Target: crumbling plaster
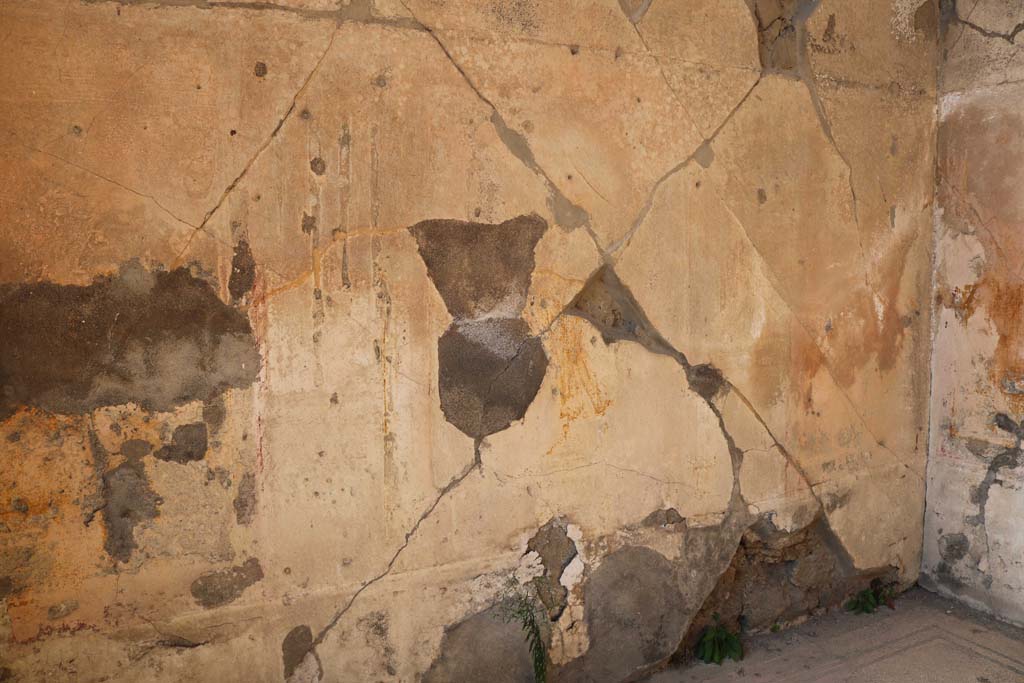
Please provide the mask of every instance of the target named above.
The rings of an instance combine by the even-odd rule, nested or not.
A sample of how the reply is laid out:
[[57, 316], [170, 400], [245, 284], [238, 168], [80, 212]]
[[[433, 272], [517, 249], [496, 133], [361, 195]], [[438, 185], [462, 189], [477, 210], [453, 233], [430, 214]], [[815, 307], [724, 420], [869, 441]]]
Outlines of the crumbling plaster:
[[[879, 575], [909, 586], [920, 569], [928, 411], [938, 7], [933, 2], [812, 0], [578, 1], [296, 0], [278, 2], [11, 1], [0, 7], [2, 216], [0, 250], [0, 450], [0, 675], [17, 680], [530, 680], [520, 634], [494, 608], [511, 576], [545, 591], [553, 677], [566, 681], [624, 681], [684, 657], [687, 638], [717, 599], [756, 628], [802, 617]], [[754, 605], [749, 591], [786, 595], [777, 605]], [[84, 359], [71, 370], [56, 363], [74, 351]], [[167, 296], [167, 281], [188, 289], [192, 297]]]

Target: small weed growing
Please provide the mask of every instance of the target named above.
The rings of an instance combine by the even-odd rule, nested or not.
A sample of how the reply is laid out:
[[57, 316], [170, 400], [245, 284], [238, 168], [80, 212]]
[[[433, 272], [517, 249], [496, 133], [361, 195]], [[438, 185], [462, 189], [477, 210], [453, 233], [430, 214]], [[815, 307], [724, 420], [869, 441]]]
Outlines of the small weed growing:
[[895, 610], [895, 601], [897, 596], [895, 583], [878, 587], [877, 594], [880, 603], [885, 604], [890, 610]]
[[847, 601], [844, 606], [846, 610], [858, 614], [869, 614], [874, 612], [883, 605], [895, 610], [895, 603], [896, 593], [894, 584], [883, 584], [878, 578], [872, 581], [870, 587], [859, 592]]
[[720, 614], [714, 613], [714, 622], [705, 629], [698, 642], [696, 649], [696, 656], [705, 663], [721, 664], [726, 657], [737, 661], [743, 660], [743, 649], [738, 635], [733, 633], [720, 623]]
[[856, 594], [845, 603], [845, 609], [853, 613], [860, 614], [868, 614], [876, 611], [879, 605], [879, 603], [874, 591], [869, 588], [861, 591]]
[[546, 626], [547, 620], [546, 610], [529, 588], [520, 585], [513, 577], [509, 577], [501, 603], [501, 614], [506, 623], [516, 622], [520, 624], [530, 651], [536, 683], [546, 683], [548, 656], [542, 624]]

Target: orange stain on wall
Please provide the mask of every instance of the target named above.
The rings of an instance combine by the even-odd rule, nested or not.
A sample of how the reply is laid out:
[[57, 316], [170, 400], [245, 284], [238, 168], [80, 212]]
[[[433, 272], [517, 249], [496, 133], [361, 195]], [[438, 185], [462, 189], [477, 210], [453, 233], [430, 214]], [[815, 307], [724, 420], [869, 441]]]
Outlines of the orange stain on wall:
[[588, 364], [587, 355], [584, 344], [590, 343], [596, 334], [583, 319], [567, 316], [562, 324], [555, 326], [550, 332], [548, 348], [552, 356], [551, 363], [557, 371], [557, 397], [559, 401], [559, 417], [561, 424], [561, 437], [548, 451], [549, 455], [566, 440], [574, 422], [580, 419], [603, 416], [612, 402], [607, 396], [600, 382]]

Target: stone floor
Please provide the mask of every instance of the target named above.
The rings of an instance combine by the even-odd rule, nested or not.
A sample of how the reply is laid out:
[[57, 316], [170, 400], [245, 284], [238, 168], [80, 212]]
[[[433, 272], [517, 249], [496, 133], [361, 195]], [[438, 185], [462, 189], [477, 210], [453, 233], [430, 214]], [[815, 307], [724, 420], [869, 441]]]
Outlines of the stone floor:
[[894, 611], [885, 608], [872, 615], [856, 615], [840, 612], [823, 616], [781, 633], [757, 636], [745, 639], [746, 657], [741, 663], [728, 662], [721, 667], [699, 663], [687, 669], [664, 671], [648, 679], [647, 683], [723, 683], [727, 682], [802, 683], [1024, 683], [1024, 630], [1014, 628], [920, 589], [914, 589], [900, 598]]

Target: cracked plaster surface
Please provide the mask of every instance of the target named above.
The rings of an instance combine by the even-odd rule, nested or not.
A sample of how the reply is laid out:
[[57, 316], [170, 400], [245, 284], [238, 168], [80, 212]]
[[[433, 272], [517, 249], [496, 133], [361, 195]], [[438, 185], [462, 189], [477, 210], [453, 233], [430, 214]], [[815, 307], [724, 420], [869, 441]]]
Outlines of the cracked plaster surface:
[[[17, 653], [1, 665], [59, 680], [78, 647], [92, 650], [75, 672], [92, 678], [172, 680], [199, 670], [211, 679], [239, 674], [221, 661], [229, 657], [258, 679], [410, 679], [431, 667], [446, 628], [490, 607], [540, 525], [564, 516], [579, 533], [581, 587], [610, 553], [637, 544], [663, 555], [682, 577], [680, 608], [692, 618], [728, 563], [744, 527], [761, 518], [795, 531], [821, 513], [858, 568], [896, 567], [905, 582], [917, 576], [923, 474], [931, 156], [919, 130], [930, 130], [933, 56], [923, 27], [912, 42], [893, 33], [888, 2], [857, 10], [838, 2], [802, 3], [797, 76], [771, 72], [759, 60], [757, 18], [746, 2], [650, 3], [630, 9], [611, 0], [590, 0], [565, 8], [530, 2], [241, 3], [189, 2], [10, 3], [2, 10], [16, 37], [5, 46], [18, 66], [0, 76], [9, 115], [0, 126], [0, 155], [16, 173], [6, 218], [2, 280], [83, 284], [134, 257], [155, 268], [187, 267], [248, 315], [262, 362], [254, 384], [227, 392], [216, 430], [202, 399], [152, 416], [134, 405], [108, 406], [85, 418], [23, 410], [3, 423], [4, 473], [17, 484], [4, 542], [10, 558], [73, 542], [74, 553], [36, 552], [26, 571], [10, 572], [0, 631]], [[522, 419], [474, 442], [446, 421], [439, 402], [437, 341], [451, 321], [407, 228], [430, 218], [494, 224], [531, 213], [546, 221], [521, 315], [550, 359], [541, 386]], [[80, 464], [94, 432], [114, 459], [130, 439], [169, 444], [175, 425], [206, 420], [212, 429], [205, 460], [180, 464], [143, 460], [143, 472], [164, 502], [158, 515], [137, 527], [138, 550], [126, 564], [104, 556], [101, 526], [83, 526], [78, 498], [96, 494], [94, 467]], [[605, 339], [595, 321], [571, 313], [576, 299], [602, 267], [615, 273], [656, 345], [630, 338]], [[188, 591], [196, 577], [242, 565], [246, 557], [258, 558], [262, 577], [223, 608], [197, 608]], [[568, 668], [589, 649], [582, 590], [570, 588], [567, 608], [553, 625], [553, 658]], [[244, 239], [255, 271], [248, 292], [229, 291], [234, 252]], [[248, 524], [237, 523], [234, 500], [247, 477], [253, 501]], [[684, 521], [648, 529], [640, 521], [667, 508]], [[75, 610], [48, 621], [49, 608], [83, 594]], [[721, 372], [711, 391], [702, 388], [697, 366]], [[303, 625], [311, 637], [293, 639], [282, 670], [281, 643]], [[862, 123], [876, 112], [900, 112], [880, 125]], [[882, 80], [885, 63], [897, 65], [895, 82]]]

